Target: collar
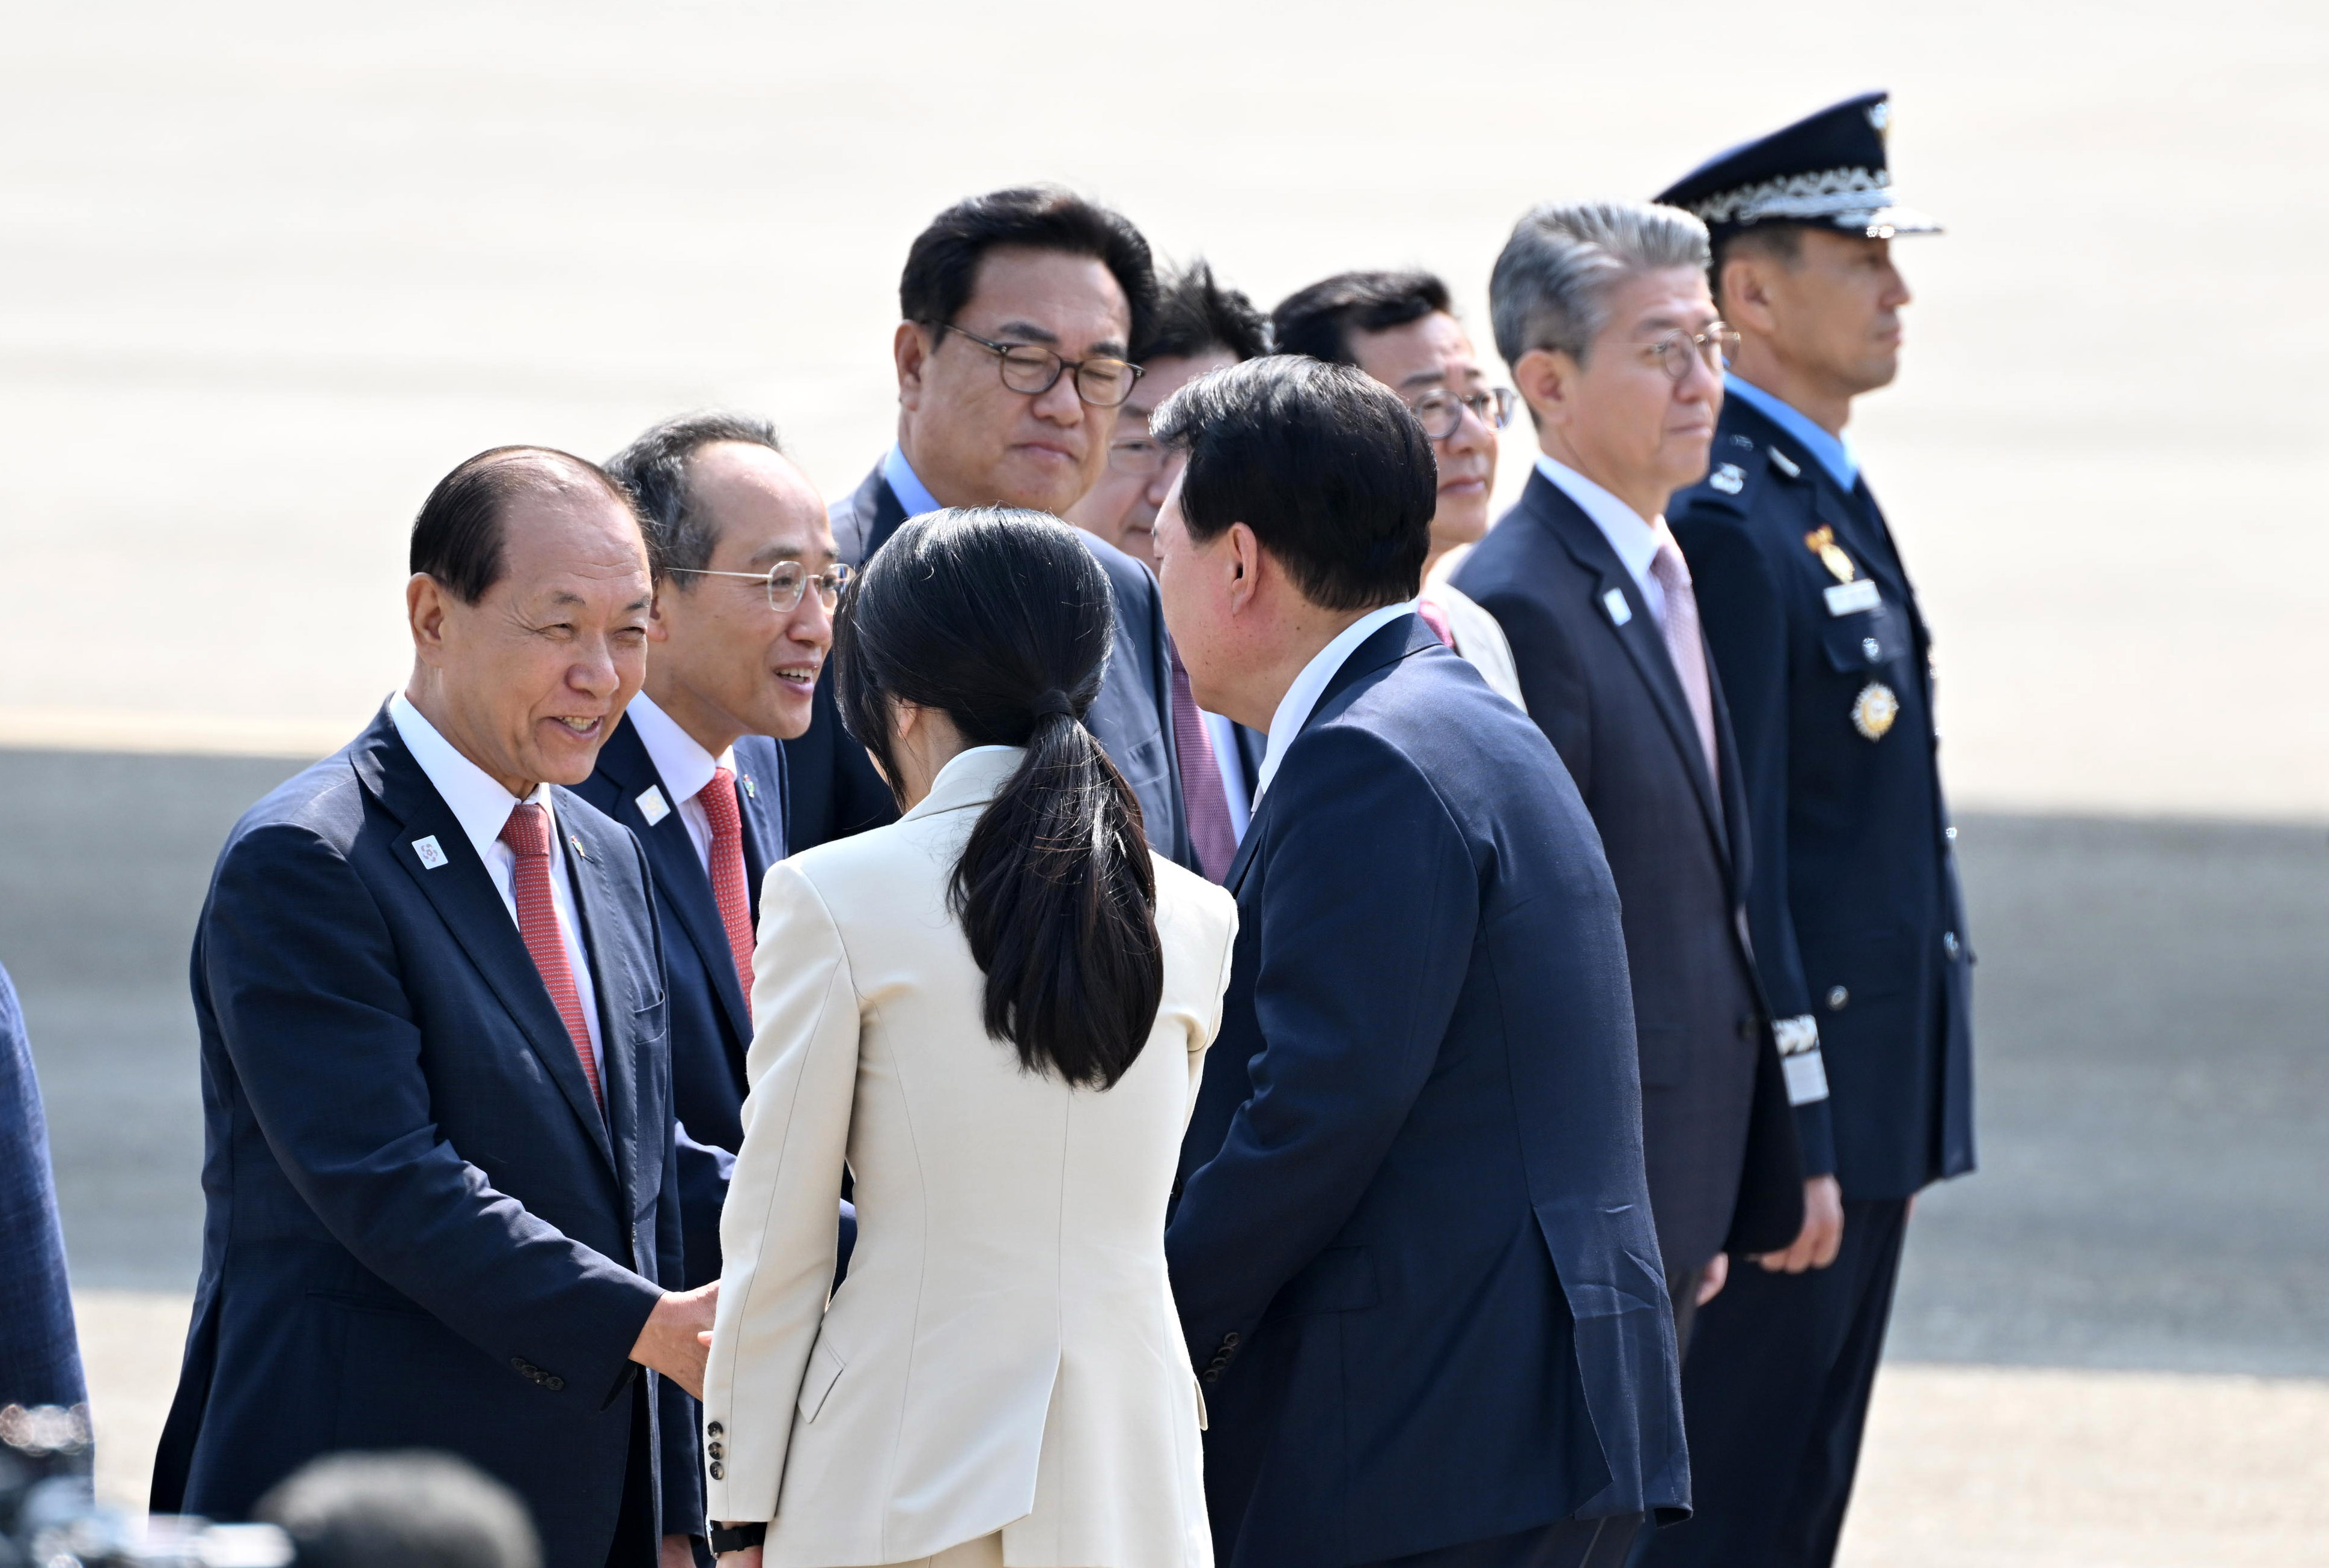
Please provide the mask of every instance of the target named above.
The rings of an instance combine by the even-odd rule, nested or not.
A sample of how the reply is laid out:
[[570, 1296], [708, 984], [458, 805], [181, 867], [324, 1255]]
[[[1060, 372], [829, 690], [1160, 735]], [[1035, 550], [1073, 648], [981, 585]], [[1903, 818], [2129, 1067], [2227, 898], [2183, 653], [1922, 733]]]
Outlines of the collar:
[[1621, 499], [1585, 475], [1541, 452], [1536, 460], [1537, 470], [1580, 508], [1601, 531], [1637, 586], [1646, 581], [1662, 539], [1657, 523], [1644, 519]]
[[627, 709], [661, 782], [671, 792], [673, 805], [694, 798], [712, 779], [716, 767], [726, 766], [736, 771], [732, 746], [716, 759], [642, 690], [634, 697]]
[[918, 477], [903, 453], [901, 445], [894, 444], [883, 460], [882, 476], [902, 506], [908, 519], [941, 510], [941, 505]]
[[1016, 746], [990, 745], [967, 747], [944, 765], [933, 781], [929, 793], [900, 820], [911, 820], [954, 811], [984, 807], [994, 800], [1018, 768], [1025, 748]]
[[1414, 599], [1380, 606], [1352, 623], [1325, 645], [1299, 671], [1278, 706], [1269, 723], [1266, 752], [1258, 772], [1252, 796], [1257, 806], [1283, 760], [1284, 754], [1306, 724], [1329, 683], [1353, 652], [1375, 632], [1397, 618], [1416, 612]]
[[1854, 488], [1861, 464], [1848, 438], [1831, 434], [1786, 401], [1729, 371], [1725, 375], [1726, 395], [1737, 397], [1777, 424], [1811, 454], [1847, 493]]
[[400, 690], [391, 699], [388, 711], [398, 733], [472, 843], [481, 862], [490, 865], [489, 852], [497, 841], [513, 809], [520, 803], [538, 803], [552, 811], [552, 842], [556, 842], [555, 812], [547, 783], [538, 784], [533, 793], [522, 802], [454, 746]]

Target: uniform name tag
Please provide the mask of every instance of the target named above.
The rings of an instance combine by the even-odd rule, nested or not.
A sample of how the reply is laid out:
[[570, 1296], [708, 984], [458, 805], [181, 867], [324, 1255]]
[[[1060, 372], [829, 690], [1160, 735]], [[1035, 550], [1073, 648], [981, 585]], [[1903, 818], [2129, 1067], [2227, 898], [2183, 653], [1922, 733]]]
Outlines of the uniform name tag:
[[1874, 609], [1881, 601], [1877, 583], [1872, 578], [1862, 577], [1828, 587], [1824, 591], [1829, 615], [1837, 617]]
[[1621, 589], [1613, 587], [1603, 596], [1603, 602], [1609, 616], [1615, 625], [1621, 626], [1628, 623], [1632, 617], [1631, 608]]
[[652, 784], [635, 798], [646, 825], [653, 828], [670, 813], [671, 808], [659, 787]]
[[424, 868], [430, 869], [439, 869], [448, 863], [448, 858], [436, 837], [431, 835], [412, 841], [412, 848]]

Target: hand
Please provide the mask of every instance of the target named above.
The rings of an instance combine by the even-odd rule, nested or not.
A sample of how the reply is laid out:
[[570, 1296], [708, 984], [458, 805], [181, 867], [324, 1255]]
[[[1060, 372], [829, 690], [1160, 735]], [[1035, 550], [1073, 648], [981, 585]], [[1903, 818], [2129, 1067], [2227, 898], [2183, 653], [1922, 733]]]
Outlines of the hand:
[[1834, 1176], [1820, 1176], [1806, 1180], [1804, 1226], [1795, 1243], [1784, 1252], [1762, 1254], [1757, 1260], [1766, 1271], [1800, 1273], [1813, 1268], [1825, 1268], [1833, 1263], [1840, 1250], [1844, 1227], [1840, 1185]]
[[1726, 1253], [1717, 1253], [1704, 1268], [1695, 1295], [1694, 1306], [1702, 1307], [1715, 1298], [1726, 1285], [1730, 1268], [1730, 1255]]
[[715, 1315], [719, 1284], [717, 1281], [693, 1291], [665, 1293], [654, 1309], [630, 1352], [630, 1359], [672, 1379], [692, 1395], [701, 1400], [707, 1363], [710, 1333]]
[[728, 1568], [762, 1568], [763, 1547], [759, 1545], [753, 1545], [733, 1553], [722, 1554], [716, 1561]]
[[683, 1534], [667, 1534], [661, 1537], [658, 1568], [694, 1568], [694, 1558], [692, 1537]]

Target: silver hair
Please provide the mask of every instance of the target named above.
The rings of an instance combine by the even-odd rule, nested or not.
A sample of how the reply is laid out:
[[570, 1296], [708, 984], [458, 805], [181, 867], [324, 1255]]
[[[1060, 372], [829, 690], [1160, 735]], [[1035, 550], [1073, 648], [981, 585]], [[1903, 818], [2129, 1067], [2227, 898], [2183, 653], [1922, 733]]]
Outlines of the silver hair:
[[1701, 219], [1677, 208], [1630, 201], [1539, 205], [1519, 221], [1495, 265], [1490, 284], [1491, 317], [1498, 351], [1509, 365], [1535, 348], [1566, 352], [1581, 361], [1607, 323], [1608, 296], [1627, 278], [1644, 272], [1686, 267], [1704, 271], [1711, 262], [1709, 231]]

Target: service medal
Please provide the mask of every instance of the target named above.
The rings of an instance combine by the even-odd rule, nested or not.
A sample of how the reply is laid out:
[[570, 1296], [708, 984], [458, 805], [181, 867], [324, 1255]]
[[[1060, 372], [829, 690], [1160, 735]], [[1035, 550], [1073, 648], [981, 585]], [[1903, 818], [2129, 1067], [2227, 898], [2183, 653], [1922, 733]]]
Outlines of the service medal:
[[1835, 543], [1832, 527], [1825, 526], [1804, 536], [1806, 547], [1815, 554], [1840, 584], [1853, 582], [1857, 575], [1856, 567], [1846, 553]]
[[1871, 682], [1858, 693], [1851, 711], [1852, 721], [1858, 733], [1871, 741], [1881, 740], [1894, 724], [1900, 710], [1899, 699], [1894, 692], [1881, 682]]

